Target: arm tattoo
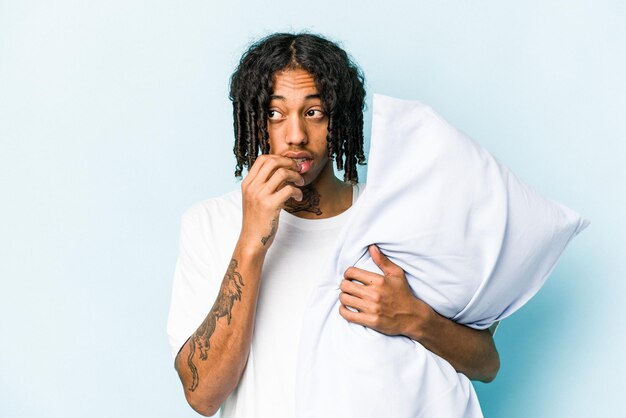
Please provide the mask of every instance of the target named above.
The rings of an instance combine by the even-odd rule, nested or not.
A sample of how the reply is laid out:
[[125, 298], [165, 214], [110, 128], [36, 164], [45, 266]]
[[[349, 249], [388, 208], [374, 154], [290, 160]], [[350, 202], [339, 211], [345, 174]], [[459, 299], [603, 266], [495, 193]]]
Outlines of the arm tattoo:
[[274, 217], [271, 222], [271, 228], [270, 233], [266, 236], [262, 237], [261, 241], [264, 247], [267, 243], [277, 231], [278, 223], [278, 217]]
[[285, 202], [285, 210], [290, 213], [304, 211], [313, 213], [317, 215], [322, 215], [322, 212], [320, 208], [320, 194], [313, 186], [309, 185], [302, 188], [303, 196], [302, 200], [299, 202], [291, 198]]
[[236, 271], [238, 264], [237, 260], [232, 259], [226, 273], [216, 300], [211, 310], [203, 322], [189, 340], [190, 346], [190, 350], [187, 362], [192, 375], [192, 381], [191, 385], [188, 389], [193, 392], [197, 388], [199, 381], [199, 377], [197, 368], [193, 361], [197, 349], [199, 349], [199, 354], [200, 360], [206, 360], [208, 352], [210, 348], [210, 338], [215, 331], [217, 320], [222, 317], [227, 317], [228, 323], [231, 324], [232, 314], [232, 308], [235, 300], [241, 300], [242, 287], [244, 284], [241, 274]]

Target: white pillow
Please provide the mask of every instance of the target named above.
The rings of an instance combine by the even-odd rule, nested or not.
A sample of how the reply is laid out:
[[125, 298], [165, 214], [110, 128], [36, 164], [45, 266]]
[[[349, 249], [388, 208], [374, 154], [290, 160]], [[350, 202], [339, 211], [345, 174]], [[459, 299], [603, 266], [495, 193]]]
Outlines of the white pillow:
[[[375, 95], [367, 187], [352, 209], [352, 215], [338, 240], [337, 251], [311, 301], [305, 319], [299, 362], [298, 397], [299, 412], [305, 416], [323, 416], [331, 411], [346, 413], [352, 416], [375, 416], [392, 402], [395, 416], [423, 416], [470, 417], [481, 416], [473, 390], [465, 377], [456, 374], [446, 362], [404, 337], [392, 338], [347, 322], [338, 315], [338, 286], [347, 267], [352, 265], [380, 273], [368, 254], [367, 245], [377, 244], [385, 255], [403, 268], [413, 292], [442, 315], [472, 327], [483, 329], [513, 313], [529, 300], [544, 283], [568, 242], [589, 224], [576, 213], [542, 196], [520, 180], [482, 147], [449, 124], [431, 108], [417, 102]], [[335, 405], [335, 409], [323, 410], [319, 403]], [[353, 403], [361, 403], [356, 414]], [[349, 404], [344, 410], [337, 404]], [[379, 363], [371, 369], [374, 358]]]
[[571, 209], [544, 197], [519, 179], [481, 146], [453, 127], [427, 105], [375, 94], [372, 134], [368, 172], [368, 183], [359, 215], [354, 215], [344, 241], [352, 249], [338, 260], [340, 269], [350, 261], [347, 257], [367, 254], [366, 247], [368, 243], [380, 243], [384, 253], [397, 262], [416, 280], [411, 283], [415, 293], [442, 314], [459, 322], [483, 329], [516, 311], [534, 295], [544, 283], [569, 241], [589, 224]]

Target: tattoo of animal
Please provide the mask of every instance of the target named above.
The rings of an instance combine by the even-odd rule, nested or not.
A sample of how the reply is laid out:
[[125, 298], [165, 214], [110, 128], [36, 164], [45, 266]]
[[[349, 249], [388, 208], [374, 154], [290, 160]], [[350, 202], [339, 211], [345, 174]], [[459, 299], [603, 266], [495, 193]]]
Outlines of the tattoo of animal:
[[221, 286], [218, 296], [211, 310], [203, 322], [190, 339], [190, 349], [187, 363], [192, 375], [192, 382], [188, 389], [193, 392], [197, 388], [199, 381], [198, 371], [194, 361], [196, 350], [199, 350], [199, 356], [200, 360], [206, 361], [210, 347], [210, 338], [215, 331], [217, 320], [222, 317], [226, 317], [230, 325], [232, 317], [232, 308], [236, 300], [241, 300], [242, 289], [244, 282], [241, 274], [236, 271], [238, 264], [237, 260], [232, 259], [230, 263]]
[[264, 247], [267, 243], [277, 231], [278, 223], [278, 218], [274, 217], [271, 222], [271, 229], [268, 235], [263, 237], [262, 236], [261, 242]]
[[285, 210], [290, 213], [304, 211], [313, 213], [317, 215], [322, 215], [322, 212], [320, 208], [320, 194], [313, 186], [309, 185], [302, 188], [303, 196], [302, 200], [299, 202], [291, 198], [285, 202]]

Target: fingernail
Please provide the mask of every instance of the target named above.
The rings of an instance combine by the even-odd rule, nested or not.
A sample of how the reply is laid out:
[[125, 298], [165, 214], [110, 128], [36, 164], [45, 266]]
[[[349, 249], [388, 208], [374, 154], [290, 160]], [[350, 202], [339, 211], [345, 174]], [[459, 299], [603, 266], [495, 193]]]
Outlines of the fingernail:
[[371, 245], [373, 246], [375, 251], [378, 253], [380, 253], [380, 251], [377, 245], [373, 244]]

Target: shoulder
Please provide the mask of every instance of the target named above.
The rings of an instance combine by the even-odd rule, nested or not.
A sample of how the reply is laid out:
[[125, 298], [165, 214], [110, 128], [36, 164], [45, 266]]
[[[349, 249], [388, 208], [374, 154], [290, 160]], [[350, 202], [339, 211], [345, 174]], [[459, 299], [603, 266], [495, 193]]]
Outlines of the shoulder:
[[188, 241], [197, 241], [210, 242], [214, 240], [232, 240], [232, 237], [236, 237], [240, 230], [242, 214], [241, 203], [241, 190], [235, 190], [219, 197], [206, 199], [193, 205], [184, 212], [181, 219], [181, 239], [185, 239]]
[[183, 220], [194, 221], [207, 221], [211, 219], [235, 217], [241, 214], [241, 190], [235, 190], [218, 197], [209, 198], [194, 204], [185, 211], [182, 216]]

